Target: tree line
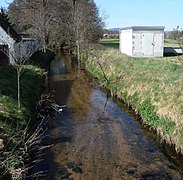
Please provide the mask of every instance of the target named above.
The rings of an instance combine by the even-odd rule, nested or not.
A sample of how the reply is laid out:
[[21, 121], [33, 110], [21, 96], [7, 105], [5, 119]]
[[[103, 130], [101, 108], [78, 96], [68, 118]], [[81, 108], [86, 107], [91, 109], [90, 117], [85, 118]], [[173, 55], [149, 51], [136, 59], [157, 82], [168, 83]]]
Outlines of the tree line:
[[9, 12], [8, 10], [10, 20], [16, 27], [19, 33], [33, 37], [37, 38], [40, 40], [43, 50], [46, 51], [46, 49], [51, 47], [58, 46], [61, 48], [66, 47], [70, 52], [75, 50], [79, 59], [80, 52], [84, 49], [91, 43], [96, 43], [101, 36], [102, 38], [104, 23], [102, 19], [99, 14], [99, 10], [95, 4], [94, 0], [25, 0], [14, 0], [9, 6]]

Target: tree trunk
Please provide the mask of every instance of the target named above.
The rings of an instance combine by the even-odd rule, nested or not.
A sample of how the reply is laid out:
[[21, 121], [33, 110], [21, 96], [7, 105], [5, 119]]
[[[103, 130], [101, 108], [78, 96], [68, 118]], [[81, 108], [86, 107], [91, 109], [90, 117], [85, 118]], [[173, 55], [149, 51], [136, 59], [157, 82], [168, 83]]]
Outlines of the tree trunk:
[[17, 66], [17, 95], [18, 105], [19, 111], [21, 108], [20, 95], [20, 72], [21, 72], [19, 68]]

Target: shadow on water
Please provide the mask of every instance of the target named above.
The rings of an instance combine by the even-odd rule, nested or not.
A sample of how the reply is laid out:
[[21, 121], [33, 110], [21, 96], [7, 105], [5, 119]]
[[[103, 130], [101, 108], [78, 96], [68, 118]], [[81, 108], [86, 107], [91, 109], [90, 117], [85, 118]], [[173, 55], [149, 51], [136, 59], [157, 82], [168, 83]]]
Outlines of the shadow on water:
[[168, 161], [159, 148], [154, 140], [155, 134], [149, 133], [145, 135], [148, 131], [141, 127], [135, 119], [139, 119], [129, 109], [118, 100], [112, 98], [98, 87], [93, 80], [89, 77], [85, 71], [81, 71], [77, 69], [71, 56], [65, 55], [60, 55], [52, 62], [51, 69], [51, 74], [49, 83], [50, 89], [55, 91], [55, 101], [60, 105], [66, 104], [68, 106], [63, 110], [62, 115], [58, 114], [51, 118], [49, 124], [49, 140], [52, 145], [46, 159], [49, 167], [48, 179], [98, 180], [144, 179], [183, 179], [182, 175], [175, 165]]

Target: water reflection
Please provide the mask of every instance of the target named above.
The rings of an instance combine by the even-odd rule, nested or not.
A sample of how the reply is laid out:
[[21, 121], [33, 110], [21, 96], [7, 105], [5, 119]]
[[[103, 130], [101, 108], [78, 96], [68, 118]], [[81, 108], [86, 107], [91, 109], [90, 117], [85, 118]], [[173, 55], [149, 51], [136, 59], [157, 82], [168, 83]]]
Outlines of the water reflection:
[[98, 180], [104, 180], [109, 179], [113, 180], [130, 179], [182, 179], [181, 174], [166, 158], [159, 150], [154, 141], [144, 135], [138, 124], [129, 114], [124, 111], [115, 102], [97, 87], [87, 75], [85, 71], [78, 71], [70, 56], [59, 56], [52, 65], [52, 74], [50, 78], [50, 89], [55, 91], [55, 99], [58, 104], [66, 104], [67, 105], [62, 114], [50, 120], [50, 134], [52, 143], [50, 164], [49, 175], [51, 179]]
[[62, 61], [59, 59], [63, 57], [59, 57], [57, 56], [53, 62], [52, 60], [51, 67], [51, 71], [53, 75], [64, 74], [68, 73], [67, 72], [67, 67], [64, 62], [65, 61]]
[[55, 91], [55, 99], [58, 104], [67, 104], [68, 108], [70, 108], [75, 117], [76, 118], [80, 119], [85, 118], [85, 117], [90, 106], [90, 101], [89, 97], [93, 90], [92, 86], [94, 86], [89, 80], [84, 71], [78, 71], [75, 67], [73, 61], [71, 57], [67, 55], [61, 55], [55, 59], [56, 60], [52, 62], [51, 71], [52, 75], [50, 79], [50, 89]]

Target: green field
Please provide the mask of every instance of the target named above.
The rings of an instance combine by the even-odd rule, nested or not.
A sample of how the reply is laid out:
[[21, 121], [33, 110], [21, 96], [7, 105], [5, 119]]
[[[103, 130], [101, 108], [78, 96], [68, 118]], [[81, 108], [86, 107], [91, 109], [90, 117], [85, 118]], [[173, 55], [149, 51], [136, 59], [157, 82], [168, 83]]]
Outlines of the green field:
[[[115, 48], [117, 48], [115, 49], [119, 48], [119, 39], [103, 39], [99, 41], [101, 42], [100, 43], [103, 45], [112, 48], [110, 47]], [[169, 39], [165, 39], [164, 43], [164, 47], [179, 47], [179, 43], [175, 40]]]
[[115, 49], [119, 48], [119, 39], [103, 39], [99, 41], [101, 42], [100, 43], [105, 46], [112, 48], [117, 48]]
[[164, 42], [164, 47], [179, 47], [179, 44], [177, 40], [167, 39], [165, 39]]

